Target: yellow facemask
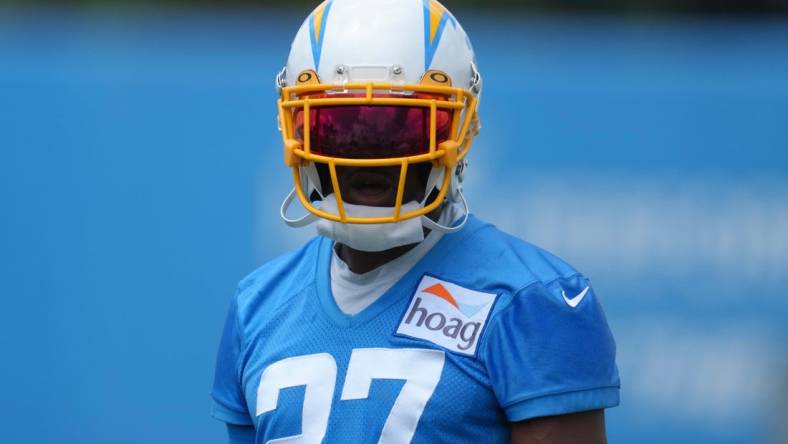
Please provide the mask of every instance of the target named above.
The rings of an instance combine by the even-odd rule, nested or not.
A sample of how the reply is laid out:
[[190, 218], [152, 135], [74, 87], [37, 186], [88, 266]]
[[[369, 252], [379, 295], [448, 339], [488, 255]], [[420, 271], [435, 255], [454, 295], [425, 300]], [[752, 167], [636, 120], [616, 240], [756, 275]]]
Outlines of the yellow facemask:
[[[348, 224], [370, 224], [393, 223], [425, 215], [440, 206], [446, 197], [453, 176], [458, 173], [459, 165], [468, 153], [479, 126], [477, 111], [478, 99], [471, 91], [451, 86], [451, 81], [447, 75], [439, 71], [429, 71], [425, 73], [420, 84], [360, 83], [322, 84], [314, 71], [308, 70], [299, 74], [296, 85], [281, 87], [278, 103], [280, 128], [283, 139], [285, 164], [292, 169], [296, 195], [305, 209], [317, 217]], [[429, 117], [425, 147], [419, 147], [419, 152], [396, 157], [378, 157], [368, 152], [363, 158], [322, 152], [313, 143], [313, 130], [315, 111], [321, 109], [336, 109], [336, 107], [400, 107], [419, 108]], [[346, 213], [337, 175], [337, 167], [399, 167], [400, 171], [394, 209], [389, 217], [353, 217]], [[436, 196], [416, 211], [402, 212], [407, 173], [411, 165], [428, 162], [445, 171]], [[336, 214], [324, 211], [313, 204], [304, 188], [304, 167], [313, 164], [326, 166], [334, 192], [338, 210]], [[439, 116], [451, 116], [449, 129], [439, 140], [438, 129]], [[381, 150], [393, 152], [397, 150]]]

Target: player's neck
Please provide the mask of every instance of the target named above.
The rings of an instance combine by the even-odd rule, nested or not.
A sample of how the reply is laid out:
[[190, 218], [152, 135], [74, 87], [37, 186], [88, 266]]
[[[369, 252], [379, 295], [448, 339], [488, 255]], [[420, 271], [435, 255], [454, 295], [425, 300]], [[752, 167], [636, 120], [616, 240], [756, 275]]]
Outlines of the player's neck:
[[337, 244], [337, 254], [353, 273], [360, 274], [364, 274], [400, 257], [417, 246], [419, 243], [402, 246], [379, 252], [369, 252], [356, 250], [342, 244]]
[[[388, 250], [377, 252], [371, 252], [356, 250], [343, 244], [337, 244], [337, 254], [353, 273], [360, 274], [364, 274], [377, 268], [400, 257], [420, 244], [418, 243], [396, 247]], [[426, 216], [433, 220], [437, 221], [441, 213], [441, 207], [439, 207]], [[430, 230], [424, 227], [424, 237], [426, 238]]]

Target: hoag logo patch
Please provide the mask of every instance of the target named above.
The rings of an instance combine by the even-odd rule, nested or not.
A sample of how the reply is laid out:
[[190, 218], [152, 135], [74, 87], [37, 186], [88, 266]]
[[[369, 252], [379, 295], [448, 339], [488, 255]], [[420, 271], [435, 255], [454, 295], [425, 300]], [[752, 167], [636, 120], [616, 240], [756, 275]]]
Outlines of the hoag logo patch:
[[396, 334], [430, 341], [453, 352], [471, 356], [475, 355], [480, 337], [495, 301], [496, 294], [486, 293], [468, 289], [455, 284], [425, 275], [420, 282], [407, 310], [397, 329]]

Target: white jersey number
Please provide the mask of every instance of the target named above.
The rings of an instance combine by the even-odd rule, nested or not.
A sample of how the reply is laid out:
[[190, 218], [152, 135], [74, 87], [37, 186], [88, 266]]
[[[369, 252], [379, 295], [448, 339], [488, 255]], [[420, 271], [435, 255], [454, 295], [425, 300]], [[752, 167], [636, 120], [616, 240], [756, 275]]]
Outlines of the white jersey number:
[[[378, 444], [395, 444], [411, 442], [420, 418], [441, 377], [445, 356], [443, 351], [422, 349], [394, 349], [371, 348], [353, 350], [351, 356], [340, 400], [367, 399], [373, 379], [394, 379], [406, 381], [389, 414], [379, 439]], [[280, 390], [298, 386], [306, 386], [302, 412], [302, 431], [300, 435], [270, 440], [266, 443], [308, 444], [321, 443], [326, 433], [335, 389], [337, 368], [334, 358], [326, 352], [289, 358], [273, 363], [263, 372], [257, 392], [256, 416], [275, 410]]]
[[267, 443], [286, 443], [291, 444], [321, 443], [327, 428], [335, 386], [337, 367], [334, 359], [330, 354], [322, 353], [288, 358], [274, 363], [265, 369], [261, 377], [257, 392], [256, 416], [258, 416], [276, 409], [279, 393], [281, 389], [299, 386], [306, 386], [302, 414], [302, 431], [301, 435], [271, 440]]

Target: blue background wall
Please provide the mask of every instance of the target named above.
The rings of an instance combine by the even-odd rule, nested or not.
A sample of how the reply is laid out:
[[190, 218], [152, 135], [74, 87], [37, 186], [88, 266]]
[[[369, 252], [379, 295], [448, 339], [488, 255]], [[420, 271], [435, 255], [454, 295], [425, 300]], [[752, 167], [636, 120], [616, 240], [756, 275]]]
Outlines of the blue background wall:
[[[300, 17], [282, 13], [172, 13], [125, 15], [40, 12], [0, 16], [0, 343], [0, 442], [59, 443], [221, 442], [224, 429], [208, 416], [208, 393], [223, 316], [237, 281], [260, 263], [297, 245], [312, 233], [289, 230], [277, 219], [278, 205], [290, 186], [275, 127], [273, 77], [282, 64]], [[611, 17], [527, 16], [506, 18], [458, 12], [473, 38], [486, 81], [483, 109], [484, 129], [473, 151], [468, 193], [476, 213], [565, 257], [592, 277], [618, 339], [624, 404], [608, 413], [611, 443], [777, 443], [787, 435], [779, 430], [788, 408], [788, 296], [788, 106], [788, 22], [777, 20], [636, 19]]]

